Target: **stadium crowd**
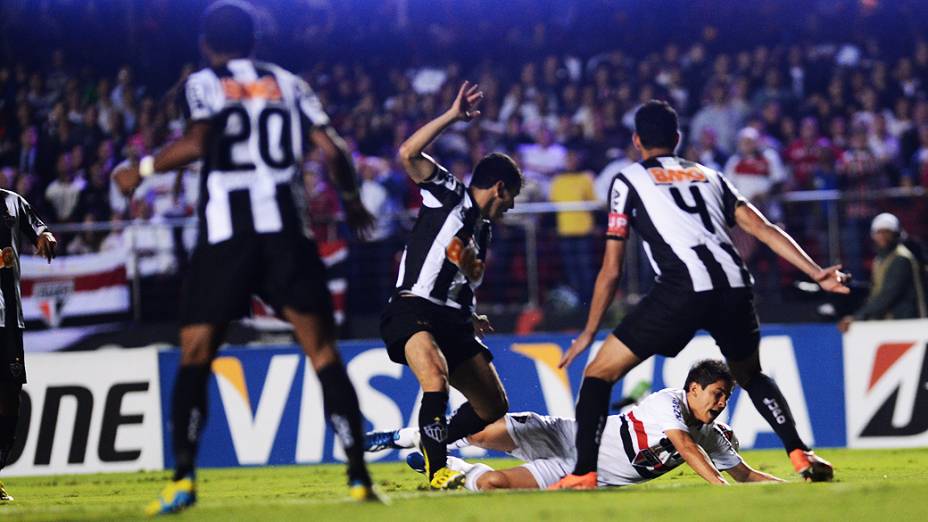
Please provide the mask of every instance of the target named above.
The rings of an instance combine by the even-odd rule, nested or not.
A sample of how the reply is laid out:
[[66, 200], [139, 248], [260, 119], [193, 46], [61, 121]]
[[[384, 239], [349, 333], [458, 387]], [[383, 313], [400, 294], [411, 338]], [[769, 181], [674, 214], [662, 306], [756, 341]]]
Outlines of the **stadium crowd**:
[[[797, 235], [816, 255], [825, 252], [828, 205], [787, 207], [776, 196], [783, 192], [837, 189], [845, 195], [840, 207], [842, 257], [852, 273], [865, 274], [869, 258], [868, 224], [876, 213], [892, 209], [912, 235], [928, 236], [924, 198], [871, 199], [874, 189], [928, 186], [928, 41], [857, 38], [853, 31], [828, 30], [829, 21], [846, 16], [852, 26], [878, 21], [886, 13], [855, 10], [851, 15], [815, 2], [820, 32], [809, 29], [790, 46], [780, 45], [774, 35], [754, 35], [724, 20], [744, 15], [735, 8], [713, 25], [687, 21], [685, 8], [667, 27], [685, 39], [647, 37], [648, 31], [659, 31], [662, 22], [614, 12], [604, 3], [550, 6], [509, 25], [504, 15], [535, 4], [521, 0], [501, 9], [504, 13], [482, 19], [482, 1], [453, 13], [452, 2], [440, 1], [428, 14], [400, 11], [401, 2], [383, 2], [379, 9], [355, 10], [357, 2], [299, 2], [277, 28], [276, 49], [311, 49], [309, 55], [295, 58], [341, 134], [350, 139], [362, 184], [362, 200], [379, 220], [373, 239], [385, 267], [375, 277], [393, 273], [392, 257], [419, 202], [418, 192], [393, 160], [398, 145], [410, 132], [449, 104], [463, 78], [478, 82], [486, 94], [479, 123], [452, 129], [435, 145], [435, 154], [457, 177], [466, 178], [474, 161], [493, 149], [515, 156], [527, 176], [520, 202], [603, 201], [611, 177], [636, 156], [630, 141], [634, 110], [649, 98], [667, 99], [679, 110], [684, 131], [680, 154], [726, 173], [744, 194]], [[169, 181], [152, 185], [128, 203], [111, 190], [109, 174], [121, 160], [146, 155], [183, 132], [184, 118], [178, 95], [186, 74], [193, 70], [195, 47], [172, 44], [160, 49], [151, 39], [186, 41], [171, 24], [169, 2], [145, 2], [132, 17], [136, 33], [107, 35], [102, 45], [119, 45], [122, 37], [138, 40], [138, 59], [121, 62], [74, 36], [65, 19], [98, 21], [95, 10], [115, 8], [91, 2], [59, 8], [25, 2], [6, 7], [0, 83], [0, 187], [20, 192], [51, 223], [117, 221], [193, 215], [195, 191]], [[540, 246], [544, 281], [567, 284], [583, 299], [590, 298], [603, 217], [593, 212], [564, 212], [544, 218]], [[304, 173], [310, 213], [323, 240], [340, 234], [331, 222], [339, 201], [314, 155], [309, 155]], [[744, 243], [762, 290], [776, 291], [784, 276], [773, 257]], [[106, 234], [74, 234], [64, 239], [67, 253], [82, 253], [106, 247]], [[496, 254], [508, 278], [525, 272], [519, 246], [501, 247]], [[46, 35], [27, 34], [33, 16], [39, 16]], [[774, 16], [789, 17], [775, 2], [758, 2]], [[578, 30], [590, 34], [630, 33], [612, 38], [575, 38]], [[522, 238], [519, 226], [498, 231], [513, 241]], [[442, 25], [452, 15], [465, 23]]]

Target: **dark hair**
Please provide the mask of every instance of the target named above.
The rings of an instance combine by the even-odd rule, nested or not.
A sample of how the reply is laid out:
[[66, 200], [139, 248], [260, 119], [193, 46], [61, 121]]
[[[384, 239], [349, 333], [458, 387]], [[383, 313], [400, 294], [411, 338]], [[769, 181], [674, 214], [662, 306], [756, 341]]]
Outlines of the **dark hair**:
[[250, 54], [255, 44], [255, 24], [252, 6], [240, 0], [221, 0], [210, 5], [203, 14], [201, 31], [207, 45], [213, 52], [241, 56], [246, 56]]
[[470, 185], [479, 188], [491, 188], [497, 181], [502, 181], [510, 192], [516, 193], [521, 190], [523, 182], [523, 176], [521, 171], [514, 160], [506, 154], [495, 152], [487, 155], [480, 160], [474, 168]]
[[635, 131], [639, 137], [642, 146], [647, 149], [660, 148], [674, 149], [678, 142], [678, 119], [676, 111], [666, 101], [651, 100], [640, 107], [635, 114]]
[[734, 379], [727, 365], [724, 361], [711, 359], [706, 359], [697, 362], [691, 368], [686, 378], [684, 385], [684, 389], [688, 391], [691, 383], [695, 382], [704, 388], [715, 382], [721, 380], [731, 384], [734, 384]]

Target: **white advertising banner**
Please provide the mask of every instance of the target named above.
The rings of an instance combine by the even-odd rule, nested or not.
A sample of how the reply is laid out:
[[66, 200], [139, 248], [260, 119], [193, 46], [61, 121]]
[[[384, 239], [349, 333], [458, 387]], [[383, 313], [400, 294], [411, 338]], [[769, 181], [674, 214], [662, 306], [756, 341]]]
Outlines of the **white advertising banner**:
[[154, 349], [106, 350], [78, 353], [38, 354], [27, 357], [26, 369], [29, 382], [24, 388], [24, 408], [27, 415], [21, 421], [11, 463], [4, 470], [4, 475], [39, 475], [163, 469], [163, 447], [158, 352]]
[[847, 414], [847, 445], [853, 448], [890, 448], [928, 446], [928, 320], [902, 320], [898, 321], [869, 321], [855, 322], [843, 340], [845, 383], [845, 407]]

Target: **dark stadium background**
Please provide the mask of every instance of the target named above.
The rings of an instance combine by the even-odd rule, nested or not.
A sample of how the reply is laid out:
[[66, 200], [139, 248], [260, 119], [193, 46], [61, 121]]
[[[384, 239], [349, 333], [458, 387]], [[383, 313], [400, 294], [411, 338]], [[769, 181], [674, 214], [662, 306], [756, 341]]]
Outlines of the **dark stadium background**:
[[[375, 337], [378, 311], [391, 291], [398, 253], [419, 199], [391, 159], [400, 139], [446, 105], [461, 79], [478, 80], [487, 93], [482, 121], [468, 129], [456, 129], [437, 144], [434, 152], [456, 174], [464, 175], [473, 157], [497, 148], [516, 154], [542, 139], [546, 127], [555, 144], [577, 157], [573, 170], [596, 176], [625, 153], [631, 136], [626, 119], [643, 98], [670, 99], [680, 111], [685, 132], [681, 154], [724, 167], [735, 143], [706, 144], [690, 131], [716, 88], [724, 91], [721, 113], [736, 115], [720, 131], [731, 134], [752, 123], [786, 167], [787, 180], [764, 205], [821, 262], [843, 261], [860, 284], [852, 300], [831, 303], [841, 315], [864, 295], [873, 253], [868, 236], [869, 221], [877, 212], [895, 211], [915, 243], [928, 236], [924, 191], [928, 183], [928, 51], [924, 30], [928, 3], [919, 1], [582, 1], [324, 0], [258, 2], [262, 34], [257, 55], [302, 73], [318, 93], [340, 132], [351, 141], [360, 172], [383, 197], [381, 233], [371, 244], [348, 243], [337, 219], [338, 198], [312, 160], [306, 166], [310, 208], [318, 238], [346, 256], [332, 268], [348, 284], [342, 300], [346, 337]], [[65, 318], [62, 326], [79, 326], [94, 321], [133, 321], [132, 334], [103, 334], [70, 344], [70, 348], [174, 342], [177, 293], [185, 262], [181, 221], [190, 214], [189, 205], [158, 207], [158, 192], [115, 210], [106, 186], [109, 172], [120, 160], [150, 152], [183, 128], [175, 96], [182, 73], [200, 65], [197, 48], [198, 17], [207, 1], [9, 1], [0, 4], [0, 186], [22, 192], [59, 233], [62, 253], [94, 252], [105, 244], [110, 228], [168, 218], [172, 231], [147, 254], [169, 260], [131, 276], [132, 304], [127, 313], [93, 319]], [[560, 238], [555, 211], [542, 189], [528, 192], [533, 206], [498, 229], [481, 302], [504, 332], [577, 328], [581, 323], [590, 279], [598, 268], [604, 212], [592, 209], [595, 227], [582, 237]], [[763, 322], [834, 320], [819, 298], [794, 288], [800, 274], [758, 250], [749, 261], [758, 281], [759, 307]], [[646, 290], [651, 276], [646, 261], [632, 256], [616, 315]], [[812, 117], [819, 129], [803, 165], [791, 155], [804, 119]], [[69, 207], [46, 198], [46, 190], [60, 174], [69, 180], [65, 192], [78, 201]], [[529, 176], [542, 188], [568, 169], [565, 165]], [[263, 336], [250, 327], [233, 331], [233, 342]]]

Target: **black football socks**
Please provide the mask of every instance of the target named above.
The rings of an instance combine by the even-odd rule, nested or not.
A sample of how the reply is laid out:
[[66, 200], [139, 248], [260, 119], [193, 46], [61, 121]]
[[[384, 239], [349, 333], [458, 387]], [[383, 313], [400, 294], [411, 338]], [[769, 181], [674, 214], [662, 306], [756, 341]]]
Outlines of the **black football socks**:
[[447, 460], [448, 426], [445, 416], [449, 397], [448, 392], [424, 392], [420, 406], [419, 417], [420, 442], [425, 459], [428, 477], [430, 481], [436, 471], [446, 466]]
[[788, 453], [796, 449], [809, 450], [800, 437], [796, 429], [795, 422], [788, 405], [779, 388], [771, 378], [761, 372], [753, 376], [747, 386], [741, 385], [749, 395], [755, 407], [779, 437]]
[[573, 475], [582, 475], [597, 471], [599, 447], [607, 416], [613, 383], [598, 378], [586, 377], [582, 383], [576, 408], [577, 435], [576, 433], [577, 459]]
[[361, 415], [357, 394], [347, 374], [344, 366], [340, 361], [336, 361], [317, 371], [317, 375], [323, 390], [323, 399], [325, 414], [333, 430], [344, 448], [348, 461], [348, 479], [350, 484], [359, 482], [367, 486], [371, 486], [371, 481], [364, 459], [363, 437]]
[[466, 401], [457, 411], [449, 421], [446, 441], [446, 444], [450, 444], [462, 438], [482, 431], [489, 423], [480, 417], [474, 410], [470, 403]]
[[206, 420], [207, 410], [207, 385], [211, 367], [207, 365], [197, 365], [181, 366], [173, 389], [172, 404], [172, 437], [175, 462], [175, 471], [173, 480], [179, 480], [194, 472], [199, 437]]

